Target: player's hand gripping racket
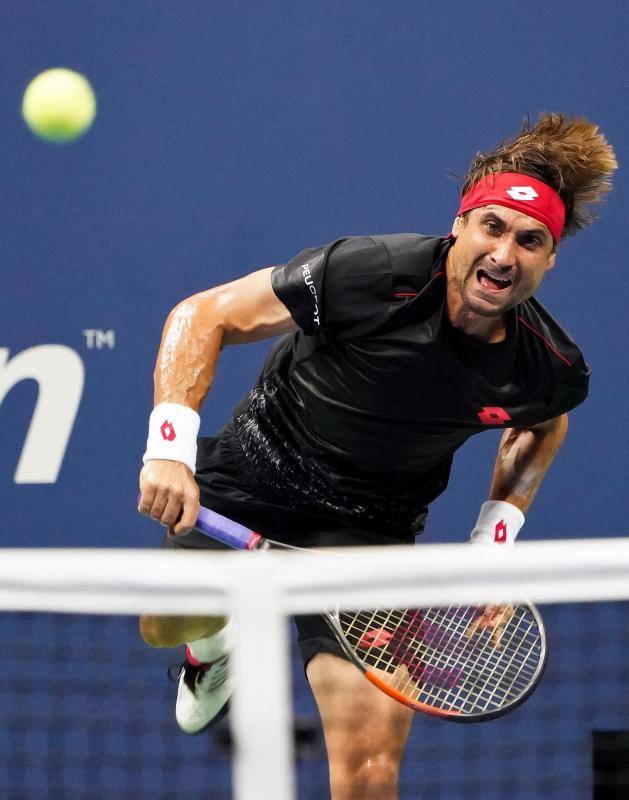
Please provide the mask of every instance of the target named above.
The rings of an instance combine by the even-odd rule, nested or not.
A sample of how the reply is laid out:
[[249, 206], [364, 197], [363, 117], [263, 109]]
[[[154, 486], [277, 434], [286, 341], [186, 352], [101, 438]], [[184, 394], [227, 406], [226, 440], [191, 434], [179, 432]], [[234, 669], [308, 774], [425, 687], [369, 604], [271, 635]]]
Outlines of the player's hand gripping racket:
[[[542, 677], [546, 661], [547, 647], [544, 626], [537, 609], [528, 604], [480, 607], [458, 605], [417, 609], [385, 609], [351, 612], [337, 610], [322, 615], [348, 657], [374, 685], [398, 701], [418, 711], [459, 722], [472, 722], [492, 719], [513, 710], [528, 698]], [[263, 537], [259, 534], [208, 509], [201, 508], [196, 527], [208, 536], [232, 548], [250, 550], [281, 549], [298, 549]]]

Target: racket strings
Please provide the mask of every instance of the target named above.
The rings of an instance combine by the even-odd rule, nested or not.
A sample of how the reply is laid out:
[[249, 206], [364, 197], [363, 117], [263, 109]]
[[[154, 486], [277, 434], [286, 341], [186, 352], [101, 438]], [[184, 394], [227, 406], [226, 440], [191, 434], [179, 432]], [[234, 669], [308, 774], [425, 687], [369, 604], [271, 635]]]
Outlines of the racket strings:
[[[452, 609], [447, 609], [446, 613], [440, 617], [435, 615], [429, 616], [429, 613], [425, 613], [424, 617], [432, 623], [436, 623], [440, 626], [442, 633], [449, 630], [450, 634], [448, 640], [442, 635], [437, 643], [439, 648], [436, 652], [433, 649], [432, 657], [437, 661], [441, 660], [446, 665], [451, 662], [452, 651], [447, 652], [448, 645], [452, 645], [452, 638], [457, 634], [460, 638], [467, 630], [471, 615], [457, 620], [453, 615]], [[420, 641], [414, 645], [420, 652], [425, 649], [426, 642]], [[369, 622], [377, 622], [377, 618], [372, 616]], [[468, 663], [470, 657], [474, 655], [473, 651], [468, 652]], [[472, 671], [469, 664], [464, 662], [464, 666], [467, 666], [468, 671]], [[518, 654], [514, 652], [514, 660]], [[464, 646], [467, 640], [462, 640]], [[477, 658], [480, 654], [476, 651]]]
[[[471, 679], [472, 671], [469, 672], [470, 679], [464, 680], [458, 693], [452, 700], [456, 708], [466, 695], [474, 698], [475, 708], [482, 710], [503, 705], [510, 695], [507, 685], [513, 690], [517, 681], [518, 670], [513, 668], [515, 660], [519, 658], [522, 666], [528, 662], [528, 649], [521, 650], [522, 644], [525, 640], [526, 632], [530, 631], [531, 624], [525, 632], [522, 627], [524, 617], [519, 615], [516, 622], [509, 629], [504, 631], [500, 644], [499, 652], [491, 639], [492, 635], [489, 631], [483, 646], [478, 648], [474, 665], [476, 669], [474, 674], [480, 674], [481, 681]], [[509, 640], [504, 641], [507, 635]]]
[[[482, 689], [479, 685], [478, 680], [481, 676], [478, 670], [472, 669], [468, 662], [467, 666], [467, 676], [459, 669], [450, 680], [454, 683], [458, 682], [460, 688], [455, 697], [455, 702], [447, 703], [449, 690], [441, 688], [439, 681], [433, 679], [418, 685], [417, 676], [407, 676], [406, 686], [398, 683], [402, 691], [422, 700], [431, 702], [435, 705], [455, 705], [463, 699], [466, 692], [475, 692], [476, 704], [482, 699]], [[488, 705], [497, 693], [494, 685], [493, 696], [489, 694], [484, 705]], [[424, 688], [423, 697], [420, 696], [419, 688]], [[463, 679], [458, 680], [458, 675], [463, 675]], [[515, 674], [512, 683], [515, 683], [516, 676]], [[446, 684], [448, 674], [446, 672]]]
[[477, 608], [464, 606], [450, 606], [446, 608], [416, 609], [398, 609], [351, 612], [341, 612], [338, 616], [342, 632], [366, 668], [377, 670], [385, 682], [412, 701], [445, 710], [471, 714], [496, 709], [515, 701], [526, 691], [534, 677], [540, 660], [541, 639], [535, 617], [527, 606], [517, 606], [511, 618], [505, 621], [498, 647], [494, 641], [494, 628], [477, 629], [469, 635], [470, 627], [480, 614]]
[[[445, 652], [443, 658], [447, 663], [456, 662], [458, 691], [450, 699], [450, 705], [456, 708], [460, 706], [467, 693], [473, 691], [478, 692], [482, 689], [480, 682], [482, 675], [480, 660], [482, 654], [478, 647], [474, 648], [469, 645], [467, 638], [467, 632], [473, 620], [472, 616], [468, 614], [461, 616], [450, 608], [447, 613], [443, 613], [431, 616], [432, 622], [440, 624], [443, 629], [451, 631], [448, 641], [440, 641], [440, 646]], [[429, 700], [433, 705], [448, 698], [448, 692], [437, 685], [433, 687], [424, 688], [424, 701]], [[454, 638], [458, 638], [458, 647], [452, 643]]]
[[[522, 645], [526, 631], [522, 627], [523, 617], [519, 616], [502, 635], [499, 650], [493, 643], [493, 631], [486, 631], [476, 645], [469, 645], [452, 656], [460, 659], [461, 678], [456, 692], [448, 696], [442, 691], [437, 693], [430, 691], [426, 693], [429, 700], [433, 702], [439, 699], [446, 702], [449, 707], [469, 712], [474, 711], [484, 711], [503, 705], [516, 692], [525, 690], [535, 671], [530, 660], [526, 660], [529, 655], [529, 649], [526, 645], [523, 652]], [[528, 664], [528, 676], [523, 682], [518, 683], [518, 675], [522, 675]], [[510, 690], [505, 691], [505, 684], [510, 685]], [[535, 666], [539, 658], [535, 656]]]
[[[499, 681], [496, 674], [499, 666], [498, 659], [487, 677], [488, 682], [492, 687], [487, 704], [493, 703], [494, 705], [501, 704], [513, 691], [526, 666], [531, 664], [530, 657], [530, 648], [522, 650], [522, 643], [528, 642], [528, 636], [533, 628], [534, 620], [529, 618], [527, 623], [524, 615], [520, 615], [510, 634], [510, 640], [505, 648], [505, 656], [507, 663], [500, 663], [501, 672]], [[518, 642], [514, 647], [513, 643], [517, 636]]]
[[[447, 648], [452, 642], [452, 638], [458, 634], [459, 638], [466, 631], [471, 620], [471, 615], [457, 620], [450, 608], [442, 619], [434, 616], [430, 617], [425, 612], [424, 617], [427, 621], [441, 625], [441, 635], [438, 644], [439, 649], [433, 649], [432, 653], [425, 653], [425, 641], [412, 641], [408, 648], [418, 655], [432, 656], [432, 662], [445, 668], [451, 666], [452, 654], [447, 652]], [[350, 639], [353, 632], [356, 638], [355, 631], [359, 629], [359, 622], [368, 628], [378, 626], [384, 630], [389, 629], [392, 621], [397, 629], [404, 621], [404, 612], [397, 612], [397, 618], [390, 613], [383, 617], [380, 612], [376, 612], [367, 617], [356, 615], [353, 619], [349, 620], [346, 631]], [[387, 662], [377, 650], [372, 652], [369, 659], [374, 665], [381, 668], [396, 662], [397, 653], [388, 648], [387, 652], [391, 654]], [[447, 632], [449, 633], [448, 639], [443, 635]], [[356, 644], [361, 640], [357, 637]]]

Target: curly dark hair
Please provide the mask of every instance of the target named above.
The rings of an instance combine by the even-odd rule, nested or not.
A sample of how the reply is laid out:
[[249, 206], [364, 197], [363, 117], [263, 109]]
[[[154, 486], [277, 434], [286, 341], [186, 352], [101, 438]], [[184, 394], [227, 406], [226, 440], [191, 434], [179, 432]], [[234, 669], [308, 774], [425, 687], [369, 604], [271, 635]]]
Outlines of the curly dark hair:
[[503, 141], [487, 154], [478, 152], [463, 180], [461, 196], [481, 179], [493, 173], [514, 172], [534, 177], [548, 184], [559, 194], [566, 207], [566, 219], [562, 239], [575, 233], [589, 225], [597, 217], [592, 208], [598, 206], [612, 187], [611, 176], [618, 166], [614, 151], [596, 125], [583, 118], [572, 118], [558, 113], [543, 113], [534, 126], [527, 117], [518, 136]]

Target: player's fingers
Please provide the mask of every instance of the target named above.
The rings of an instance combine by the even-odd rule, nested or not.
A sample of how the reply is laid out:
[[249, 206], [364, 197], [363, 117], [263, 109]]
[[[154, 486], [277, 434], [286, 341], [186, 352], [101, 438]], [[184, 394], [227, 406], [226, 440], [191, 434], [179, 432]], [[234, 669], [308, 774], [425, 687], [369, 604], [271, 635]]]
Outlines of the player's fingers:
[[485, 606], [483, 611], [482, 616], [485, 622], [490, 623], [496, 616], [499, 612], [500, 607], [492, 604]]
[[191, 509], [184, 513], [178, 522], [173, 527], [173, 535], [182, 535], [189, 532], [190, 530], [194, 528], [198, 515], [198, 504], [196, 512], [192, 509]]
[[491, 624], [491, 617], [487, 610], [483, 610], [472, 622], [469, 627], [473, 627], [473, 632], [479, 629], [483, 629]]
[[167, 527], [173, 527], [179, 518], [180, 518], [183, 504], [183, 500], [181, 495], [173, 492], [171, 492], [160, 518], [160, 522]]
[[173, 531], [174, 535], [181, 535], [186, 533], [193, 528], [198, 518], [200, 506], [198, 489], [195, 484], [194, 490], [190, 490], [184, 499], [183, 510], [179, 519], [173, 527]]
[[504, 633], [504, 628], [500, 625], [495, 627], [492, 635], [492, 640], [494, 648], [498, 650], [502, 648], [501, 641], [502, 637]]
[[164, 490], [158, 490], [154, 498], [149, 514], [151, 518], [160, 521], [163, 513], [168, 501], [169, 493]]
[[495, 611], [497, 607], [493, 605], [488, 605], [478, 609], [478, 616], [476, 616], [468, 626], [466, 633], [467, 638], [471, 638], [477, 631], [485, 629], [489, 627], [493, 627], [493, 619]]
[[504, 606], [503, 609], [502, 620], [505, 626], [511, 621], [515, 614], [515, 607], [509, 604]]
[[155, 498], [156, 491], [156, 487], [151, 484], [140, 482], [140, 497], [138, 503], [138, 511], [142, 514], [147, 515], [149, 514]]
[[503, 635], [505, 628], [509, 621], [512, 615], [510, 612], [510, 606], [506, 605], [492, 607], [491, 618], [487, 625], [493, 629], [492, 640], [497, 649], [500, 647], [500, 641]]

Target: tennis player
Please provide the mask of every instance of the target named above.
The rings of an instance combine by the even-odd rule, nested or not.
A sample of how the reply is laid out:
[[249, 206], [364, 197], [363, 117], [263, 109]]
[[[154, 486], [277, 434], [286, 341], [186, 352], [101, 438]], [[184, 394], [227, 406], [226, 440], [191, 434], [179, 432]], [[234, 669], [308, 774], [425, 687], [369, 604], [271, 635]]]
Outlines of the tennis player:
[[[429, 504], [446, 489], [454, 452], [471, 436], [486, 430], [503, 430], [490, 489], [471, 534], [472, 541], [506, 546], [515, 540], [531, 503], [567, 432], [567, 412], [587, 398], [589, 370], [576, 344], [534, 296], [547, 271], [555, 266], [559, 242], [594, 220], [593, 208], [611, 188], [610, 178], [617, 165], [612, 148], [591, 122], [547, 113], [489, 153], [476, 155], [463, 183], [460, 203], [449, 237], [402, 234], [349, 237], [303, 251], [290, 261], [185, 299], [173, 309], [165, 325], [155, 371], [155, 401], [140, 480], [140, 511], [168, 526], [165, 547], [206, 549], [218, 546], [193, 528], [200, 503], [274, 539], [305, 547], [410, 543], [423, 530]], [[398, 771], [413, 712], [376, 690], [345, 658], [320, 617], [298, 617], [298, 641], [324, 727], [333, 800], [396, 799]], [[176, 718], [183, 731], [195, 734], [220, 715], [232, 691], [228, 659], [235, 637], [234, 622], [221, 618], [143, 617], [140, 628], [147, 643], [161, 648], [187, 644], [177, 697]], [[212, 382], [221, 347], [278, 336], [257, 382], [216, 437], [198, 439], [199, 411]], [[490, 609], [480, 623], [493, 625]]]

